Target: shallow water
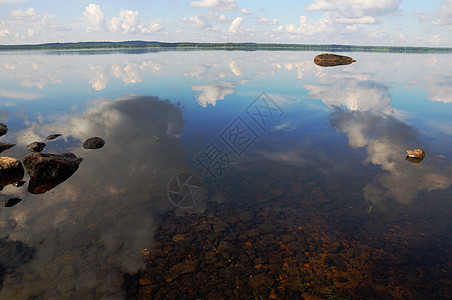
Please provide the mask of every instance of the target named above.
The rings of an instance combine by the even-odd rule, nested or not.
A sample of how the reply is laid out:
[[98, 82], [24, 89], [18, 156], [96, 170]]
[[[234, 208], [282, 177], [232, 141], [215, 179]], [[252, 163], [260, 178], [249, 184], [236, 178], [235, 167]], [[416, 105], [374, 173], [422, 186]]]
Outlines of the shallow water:
[[[314, 52], [226, 52], [220, 51], [125, 53], [117, 52], [42, 51], [0, 53], [0, 122], [7, 124], [10, 132], [0, 138], [0, 142], [17, 144], [0, 155], [22, 159], [29, 153], [25, 146], [57, 132], [63, 136], [47, 142], [43, 153], [72, 153], [83, 159], [77, 171], [68, 179], [43, 194], [29, 193], [27, 173], [24, 187], [5, 186], [1, 192], [1, 201], [18, 196], [22, 202], [0, 210], [2, 282], [1, 298], [145, 299], [150, 298], [241, 298], [245, 299], [331, 297], [362, 299], [426, 299], [451, 297], [452, 241], [450, 221], [452, 172], [452, 54], [401, 54], [345, 53], [358, 61], [350, 65], [326, 68], [313, 64]], [[86, 139], [97, 135], [107, 142], [103, 148], [89, 151], [81, 146]], [[405, 150], [421, 148], [427, 153], [420, 163], [407, 162]]]

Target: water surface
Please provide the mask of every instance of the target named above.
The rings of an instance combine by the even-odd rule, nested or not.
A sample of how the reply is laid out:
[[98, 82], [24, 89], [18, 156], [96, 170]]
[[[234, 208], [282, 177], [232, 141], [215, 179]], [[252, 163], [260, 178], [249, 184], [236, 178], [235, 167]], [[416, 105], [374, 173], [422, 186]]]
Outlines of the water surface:
[[[23, 187], [5, 186], [1, 192], [1, 201], [18, 196], [22, 202], [0, 210], [2, 298], [161, 298], [286, 298], [333, 295], [346, 298], [426, 299], [451, 297], [452, 240], [450, 223], [452, 171], [452, 56], [448, 54], [401, 54], [345, 53], [358, 61], [350, 65], [326, 68], [313, 64], [314, 52], [268, 52], [184, 51], [129, 54], [116, 52], [34, 51], [0, 53], [0, 119], [10, 130], [0, 141], [17, 145], [0, 155], [21, 159], [30, 153], [25, 146], [57, 132], [63, 136], [48, 142], [43, 153], [72, 153], [83, 159], [78, 170], [66, 181], [40, 195], [27, 192], [29, 175]], [[107, 144], [99, 150], [84, 150], [82, 142], [95, 135], [103, 138]], [[422, 148], [427, 154], [421, 163], [407, 162], [405, 150]]]

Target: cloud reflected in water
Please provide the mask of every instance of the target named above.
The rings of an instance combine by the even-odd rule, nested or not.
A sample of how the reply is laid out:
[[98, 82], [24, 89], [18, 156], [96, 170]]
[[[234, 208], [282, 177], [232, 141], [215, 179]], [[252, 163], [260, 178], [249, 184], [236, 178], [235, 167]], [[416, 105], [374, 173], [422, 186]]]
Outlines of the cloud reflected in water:
[[[151, 247], [154, 229], [162, 212], [173, 209], [166, 197], [166, 186], [169, 179], [180, 171], [189, 171], [178, 140], [185, 122], [180, 108], [167, 101], [162, 101], [155, 97], [133, 97], [120, 99], [95, 101], [84, 113], [63, 117], [57, 126], [64, 134], [80, 141], [79, 145], [74, 146], [74, 153], [84, 159], [78, 171], [69, 179], [49, 192], [39, 196], [26, 194], [26, 186], [20, 189], [9, 186], [4, 189], [3, 194], [23, 198], [21, 203], [5, 213], [1, 214], [0, 225], [2, 236], [25, 243], [36, 250], [35, 258], [6, 277], [0, 295], [4, 299], [25, 298], [30, 295], [51, 298], [75, 297], [81, 299], [94, 296], [98, 298], [123, 298], [121, 287], [124, 272], [137, 272], [143, 265], [143, 249]], [[81, 142], [91, 136], [102, 136], [107, 144], [99, 150], [86, 150], [81, 147]], [[36, 125], [26, 130], [33, 130], [35, 136], [51, 131], [53, 125]], [[161, 137], [160, 142], [156, 142], [155, 136]], [[17, 137], [22, 136], [25, 132], [18, 132]]]

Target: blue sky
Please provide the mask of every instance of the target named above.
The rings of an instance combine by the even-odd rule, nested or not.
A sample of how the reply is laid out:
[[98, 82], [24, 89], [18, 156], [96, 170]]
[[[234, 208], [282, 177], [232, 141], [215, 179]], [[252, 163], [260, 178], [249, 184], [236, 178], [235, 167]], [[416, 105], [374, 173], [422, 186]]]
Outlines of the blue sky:
[[53, 42], [142, 40], [157, 41], [228, 42], [255, 42], [345, 44], [372, 45], [452, 46], [452, 0], [432, 0], [428, 1], [412, 0], [291, 0], [284, 1], [266, 0], [184, 0], [100, 0], [96, 1], [14, 0], [0, 0], [0, 44], [27, 44]]

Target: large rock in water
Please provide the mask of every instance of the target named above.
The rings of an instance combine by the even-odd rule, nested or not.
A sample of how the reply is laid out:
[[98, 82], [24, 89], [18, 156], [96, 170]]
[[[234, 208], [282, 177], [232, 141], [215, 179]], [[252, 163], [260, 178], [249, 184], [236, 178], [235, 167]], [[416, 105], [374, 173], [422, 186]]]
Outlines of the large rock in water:
[[76, 157], [76, 155], [72, 153], [52, 154], [33, 153], [24, 157], [23, 161], [26, 171], [31, 176], [28, 188], [28, 192], [35, 194], [41, 194], [55, 187], [63, 182], [73, 175], [77, 170], [80, 164], [83, 159]]
[[23, 179], [24, 173], [24, 169], [20, 161], [17, 159], [9, 157], [0, 157], [0, 185], [1, 189], [2, 187], [19, 181]]
[[326, 67], [344, 65], [348, 65], [356, 61], [350, 57], [328, 53], [322, 53], [324, 54], [317, 55], [314, 59], [315, 64], [320, 65], [318, 66]]
[[8, 131], [9, 130], [7, 126], [8, 125], [6, 125], [2, 123], [0, 123], [0, 136], [1, 136], [5, 135]]

